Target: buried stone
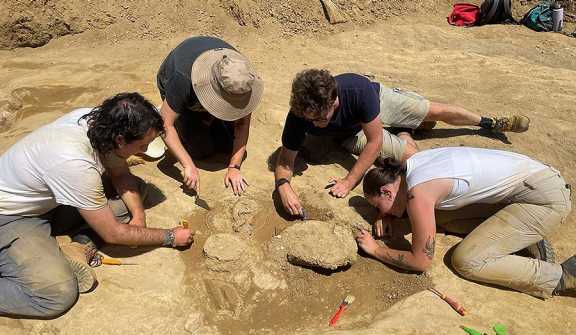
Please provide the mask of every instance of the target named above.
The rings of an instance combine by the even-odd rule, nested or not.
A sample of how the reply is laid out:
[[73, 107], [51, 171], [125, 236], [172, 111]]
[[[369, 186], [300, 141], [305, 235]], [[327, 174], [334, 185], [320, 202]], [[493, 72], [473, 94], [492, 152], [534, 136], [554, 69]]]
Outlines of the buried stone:
[[249, 246], [238, 236], [231, 234], [222, 233], [211, 235], [206, 241], [203, 248], [203, 252], [207, 259], [206, 263], [208, 268], [213, 271], [232, 271], [237, 269], [242, 265]]
[[333, 270], [350, 265], [356, 261], [357, 257], [357, 246], [350, 230], [346, 228], [333, 223], [309, 220], [304, 222], [298, 223], [291, 226], [284, 231], [282, 235], [283, 244], [286, 250], [288, 261], [296, 265]]

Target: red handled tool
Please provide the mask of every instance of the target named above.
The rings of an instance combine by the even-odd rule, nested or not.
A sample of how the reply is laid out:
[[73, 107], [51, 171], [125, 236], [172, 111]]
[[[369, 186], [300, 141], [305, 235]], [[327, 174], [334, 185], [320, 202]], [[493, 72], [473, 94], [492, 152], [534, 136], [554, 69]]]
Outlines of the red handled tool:
[[454, 310], [462, 316], [465, 316], [466, 312], [467, 312], [463, 306], [462, 306], [457, 302], [451, 298], [445, 295], [437, 290], [433, 288], [429, 288], [429, 290], [438, 296], [443, 300], [449, 304]]
[[339, 306], [337, 310], [330, 320], [328, 325], [334, 327], [340, 316], [347, 307], [348, 306], [355, 300], [355, 296], [349, 295], [345, 297], [345, 298]]

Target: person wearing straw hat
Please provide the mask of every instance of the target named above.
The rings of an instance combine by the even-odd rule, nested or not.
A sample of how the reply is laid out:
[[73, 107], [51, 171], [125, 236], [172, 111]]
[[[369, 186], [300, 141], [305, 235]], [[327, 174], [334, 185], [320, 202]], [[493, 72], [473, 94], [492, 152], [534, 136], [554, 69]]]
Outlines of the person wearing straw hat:
[[243, 194], [248, 184], [241, 174], [240, 168], [246, 152], [246, 145], [248, 140], [251, 114], [257, 107], [261, 99], [263, 91], [263, 81], [256, 73], [251, 63], [231, 45], [220, 39], [213, 37], [200, 36], [186, 39], [170, 52], [161, 65], [157, 75], [157, 84], [162, 100], [161, 114], [164, 121], [165, 133], [164, 141], [171, 152], [183, 167], [183, 182], [188, 189], [199, 190], [199, 173], [193, 159], [201, 159], [216, 153], [231, 153], [226, 175], [224, 181], [226, 187], [230, 187], [235, 195]]

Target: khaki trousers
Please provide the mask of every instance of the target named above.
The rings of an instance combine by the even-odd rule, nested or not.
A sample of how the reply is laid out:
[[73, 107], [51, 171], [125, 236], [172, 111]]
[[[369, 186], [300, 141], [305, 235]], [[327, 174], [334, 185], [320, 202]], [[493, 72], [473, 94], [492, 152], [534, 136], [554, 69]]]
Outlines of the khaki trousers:
[[459, 233], [469, 233], [466, 237], [456, 248], [452, 257], [452, 264], [455, 270], [467, 279], [503, 286], [535, 296], [545, 298], [551, 296], [561, 277], [562, 271], [560, 264], [555, 264], [512, 254], [538, 242], [565, 221], [571, 209], [570, 189], [558, 171], [552, 168], [547, 168], [532, 175], [519, 185], [510, 197], [496, 205], [473, 205], [453, 211], [437, 211], [437, 224], [448, 231]]
[[[416, 93], [395, 88], [388, 88], [380, 83], [380, 111], [379, 118], [383, 127], [395, 127], [415, 129], [418, 128], [428, 114], [430, 103], [428, 100]], [[385, 129], [382, 129], [383, 141], [379, 157], [381, 159], [391, 157], [397, 160], [401, 160], [407, 143]], [[355, 155], [360, 155], [367, 143], [367, 139], [363, 131], [359, 131], [358, 133], [345, 139], [341, 145], [349, 152]]]

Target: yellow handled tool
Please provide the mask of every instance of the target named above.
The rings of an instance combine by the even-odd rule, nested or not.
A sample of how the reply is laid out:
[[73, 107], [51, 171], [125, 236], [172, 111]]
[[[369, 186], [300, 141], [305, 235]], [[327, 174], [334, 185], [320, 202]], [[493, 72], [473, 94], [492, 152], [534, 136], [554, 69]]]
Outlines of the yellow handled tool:
[[102, 264], [111, 265], [137, 265], [137, 263], [127, 262], [121, 261], [123, 260], [113, 258], [109, 258], [103, 257], [102, 260]]

